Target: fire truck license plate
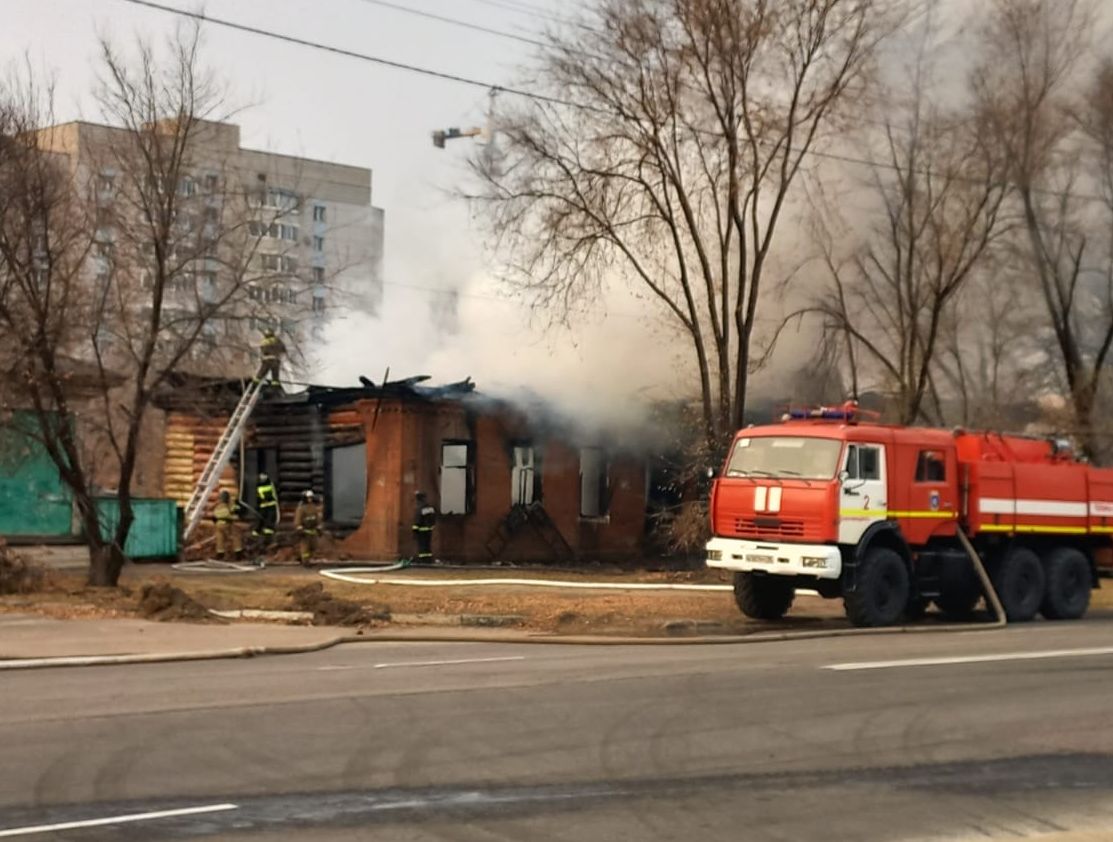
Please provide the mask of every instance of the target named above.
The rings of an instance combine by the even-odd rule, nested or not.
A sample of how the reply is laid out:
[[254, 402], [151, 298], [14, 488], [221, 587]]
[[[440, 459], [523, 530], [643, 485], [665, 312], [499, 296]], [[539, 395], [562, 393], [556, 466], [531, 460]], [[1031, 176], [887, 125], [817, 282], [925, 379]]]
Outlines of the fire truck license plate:
[[771, 555], [761, 554], [747, 554], [745, 558], [747, 562], [762, 564], [772, 564], [774, 560]]

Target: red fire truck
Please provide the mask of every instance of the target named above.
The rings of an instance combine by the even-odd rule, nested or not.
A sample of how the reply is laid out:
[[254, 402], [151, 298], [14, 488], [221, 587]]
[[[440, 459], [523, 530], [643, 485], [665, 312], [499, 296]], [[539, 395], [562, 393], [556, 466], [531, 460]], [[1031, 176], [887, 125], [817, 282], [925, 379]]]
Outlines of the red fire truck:
[[1031, 620], [1038, 612], [1048, 619], [1075, 619], [1084, 614], [1097, 581], [1095, 555], [1113, 542], [1113, 469], [1100, 469], [1077, 460], [1065, 442], [986, 432], [952, 431], [887, 425], [868, 421], [853, 403], [839, 407], [789, 412], [782, 423], [740, 430], [711, 491], [710, 508], [713, 537], [707, 545], [707, 566], [733, 571], [737, 606], [750, 618], [779, 619], [791, 608], [796, 588], [813, 589], [826, 598], [843, 598], [847, 617], [858, 626], [884, 626], [921, 614], [932, 600], [947, 616], [969, 617], [984, 593], [957, 534], [963, 529], [983, 561], [1010, 622]]

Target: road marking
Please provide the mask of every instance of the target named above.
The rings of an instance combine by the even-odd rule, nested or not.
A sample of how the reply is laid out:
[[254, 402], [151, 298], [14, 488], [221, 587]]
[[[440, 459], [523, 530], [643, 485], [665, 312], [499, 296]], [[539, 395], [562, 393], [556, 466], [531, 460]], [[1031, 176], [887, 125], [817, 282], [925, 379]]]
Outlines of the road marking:
[[484, 663], [515, 661], [525, 660], [525, 656], [508, 656], [504, 657], [496, 657], [430, 661], [410, 662], [378, 663], [373, 665], [373, 669], [380, 669], [402, 667], [416, 667]]
[[179, 809], [134, 814], [45, 825], [0, 829], [0, 837], [13, 837], [111, 825], [146, 821], [167, 818], [205, 814], [238, 809], [237, 805], [226, 803]]
[[1113, 647], [1100, 647], [1096, 648], [1055, 650], [1029, 652], [1019, 652], [995, 654], [928, 658], [867, 662], [855, 662], [825, 665], [822, 669], [837, 671], [853, 671], [907, 667], [952, 665], [1061, 658], [1081, 657], [1113, 654]]

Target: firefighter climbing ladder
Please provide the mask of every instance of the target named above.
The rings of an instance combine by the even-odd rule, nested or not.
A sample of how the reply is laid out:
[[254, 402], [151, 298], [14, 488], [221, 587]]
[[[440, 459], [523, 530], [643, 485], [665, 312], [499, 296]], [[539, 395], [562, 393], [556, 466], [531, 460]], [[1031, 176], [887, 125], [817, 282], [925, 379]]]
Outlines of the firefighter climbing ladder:
[[186, 506], [183, 542], [187, 541], [204, 515], [206, 504], [227, 464], [248, 420], [258, 401], [264, 386], [262, 379], [251, 382], [245, 391], [215, 447]]

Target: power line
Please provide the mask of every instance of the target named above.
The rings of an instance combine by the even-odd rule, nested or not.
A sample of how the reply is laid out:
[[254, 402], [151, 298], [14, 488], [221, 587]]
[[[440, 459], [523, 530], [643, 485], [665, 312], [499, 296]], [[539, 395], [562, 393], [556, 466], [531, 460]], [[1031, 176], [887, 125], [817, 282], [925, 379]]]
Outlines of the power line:
[[[223, 19], [164, 5], [150, 0], [121, 0], [124, 2], [231, 29], [327, 52], [425, 76], [516, 96], [536, 101], [604, 115], [612, 113], [604, 108], [519, 88], [508, 87], [454, 74], [371, 55]], [[891, 163], [812, 149], [802, 151], [808, 156], [873, 168], [903, 172], [902, 168]], [[1046, 189], [1034, 189], [1033, 192], [1043, 196], [1094, 201], [1106, 201], [1105, 197], [1089, 194], [1082, 194]], [[961, 177], [941, 171], [913, 170], [915, 174], [922, 176]], [[715, 135], [709, 130], [703, 134]]]
[[591, 108], [561, 98], [501, 85], [496, 85], [456, 74], [410, 64], [334, 46], [199, 13], [164, 5], [150, 0], [121, 0], [127, 3], [251, 34], [271, 38], [292, 44], [319, 50], [429, 77], [513, 95], [557, 105], [579, 108]]
[[520, 35], [488, 27], [467, 21], [417, 9], [384, 0], [361, 0], [365, 3], [464, 28], [495, 36], [513, 40], [534, 46], [545, 47], [549, 46], [544, 42]]
[[597, 31], [583, 22], [554, 14], [543, 8], [509, 0], [473, 0], [473, 1], [490, 7], [509, 11], [537, 19], [557, 23], [570, 25], [591, 31]]

